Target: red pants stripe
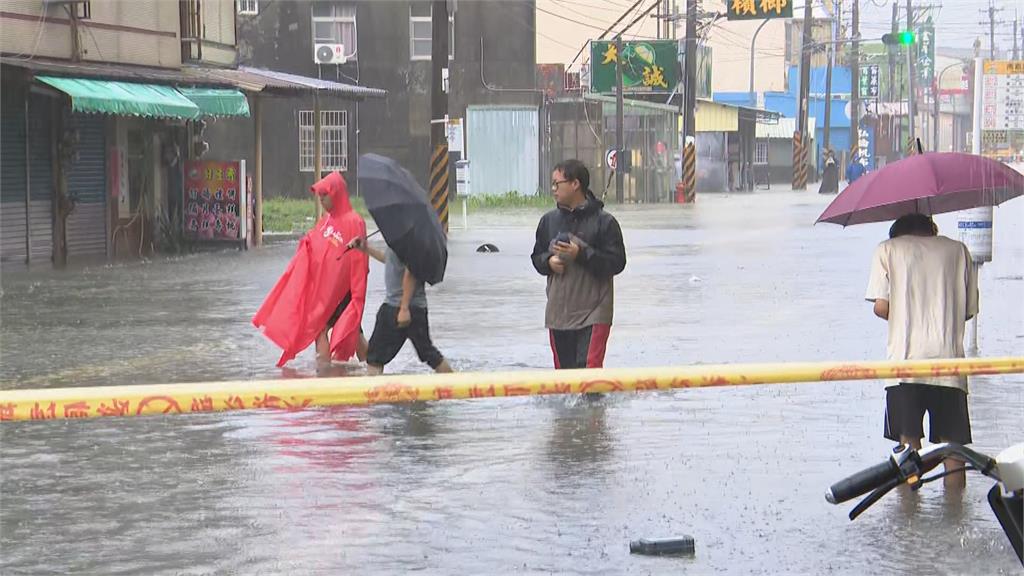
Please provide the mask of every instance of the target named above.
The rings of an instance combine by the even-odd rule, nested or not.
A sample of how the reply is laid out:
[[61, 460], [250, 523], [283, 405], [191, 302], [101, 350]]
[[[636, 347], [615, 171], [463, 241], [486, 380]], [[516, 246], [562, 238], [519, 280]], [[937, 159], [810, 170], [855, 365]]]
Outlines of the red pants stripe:
[[596, 324], [577, 330], [549, 330], [549, 339], [552, 350], [554, 365], [555, 369], [594, 368], [602, 368], [607, 347], [607, 341], [610, 335], [610, 324]]

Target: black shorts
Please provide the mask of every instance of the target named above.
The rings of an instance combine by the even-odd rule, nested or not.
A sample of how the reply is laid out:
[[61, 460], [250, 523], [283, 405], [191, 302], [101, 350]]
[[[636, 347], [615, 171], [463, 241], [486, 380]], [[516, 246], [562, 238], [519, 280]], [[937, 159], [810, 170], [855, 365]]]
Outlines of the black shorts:
[[387, 304], [382, 304], [377, 313], [374, 329], [368, 344], [367, 364], [383, 367], [394, 359], [407, 340], [411, 340], [420, 360], [435, 369], [444, 361], [443, 356], [433, 344], [430, 337], [427, 308], [410, 307], [411, 323], [402, 329], [397, 323], [398, 308]]
[[924, 437], [923, 418], [926, 411], [929, 415], [929, 442], [934, 443], [945, 441], [968, 445], [972, 440], [966, 393], [962, 390], [950, 387], [911, 383], [902, 383], [898, 385], [886, 388], [887, 398], [884, 433], [886, 438], [899, 442], [901, 436], [919, 439]]

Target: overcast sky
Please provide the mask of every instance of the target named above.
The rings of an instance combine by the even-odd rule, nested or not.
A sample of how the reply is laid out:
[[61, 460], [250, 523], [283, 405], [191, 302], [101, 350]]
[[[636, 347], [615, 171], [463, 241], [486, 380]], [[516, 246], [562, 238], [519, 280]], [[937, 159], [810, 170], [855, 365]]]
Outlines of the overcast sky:
[[[942, 5], [937, 9], [936, 28], [936, 44], [940, 47], [945, 46], [961, 48], [970, 48], [976, 39], [980, 38], [987, 57], [989, 46], [989, 31], [987, 9], [989, 4], [987, 0], [936, 0], [932, 2], [925, 2], [914, 0], [913, 5]], [[890, 30], [892, 14], [892, 3], [881, 0], [860, 0], [862, 36], [878, 36]], [[1002, 20], [1006, 23], [996, 25], [996, 47], [1001, 50], [1011, 50], [1013, 45], [1013, 22], [1016, 10], [1021, 18], [1024, 19], [1024, 0], [996, 0], [995, 6], [1003, 9], [995, 15], [997, 22]], [[1023, 23], [1018, 22], [1018, 44], [1024, 44], [1024, 39], [1020, 39], [1020, 29]], [[905, 20], [906, 11], [901, 9], [900, 18]], [[900, 2], [901, 8], [905, 8], [906, 4], [905, 0]]]
[[[936, 14], [936, 43], [938, 47], [971, 48], [975, 40], [981, 38], [986, 57], [989, 44], [989, 33], [987, 10], [990, 0], [913, 0], [914, 6], [933, 5], [938, 6]], [[595, 36], [631, 6], [635, 0], [537, 0], [537, 9], [560, 14], [559, 25], [588, 36]], [[860, 0], [862, 37], [877, 38], [890, 30], [892, 11], [892, 0]], [[1016, 12], [1024, 20], [1024, 0], [994, 0], [996, 7], [1001, 9], [995, 19], [1005, 21], [996, 27], [996, 43], [998, 49], [1009, 51], [1013, 45], [1013, 22]], [[637, 27], [630, 31], [644, 35], [653, 35], [652, 19], [646, 18], [643, 26]], [[724, 10], [723, 0], [704, 0], [704, 10]], [[832, 0], [843, 2], [843, 21], [848, 23], [852, 0]], [[899, 0], [900, 20], [905, 23], [906, 0]], [[792, 0], [795, 7], [795, 15], [802, 15], [803, 0]], [[644, 0], [636, 14], [651, 5], [651, 0]], [[681, 10], [685, 10], [685, 0], [675, 0]], [[1018, 37], [1018, 43], [1024, 47], [1024, 38]], [[816, 8], [821, 5], [822, 0], [814, 0]], [[1024, 25], [1018, 22], [1018, 34]], [[549, 38], [553, 41], [566, 39]], [[634, 18], [631, 14], [627, 22]]]

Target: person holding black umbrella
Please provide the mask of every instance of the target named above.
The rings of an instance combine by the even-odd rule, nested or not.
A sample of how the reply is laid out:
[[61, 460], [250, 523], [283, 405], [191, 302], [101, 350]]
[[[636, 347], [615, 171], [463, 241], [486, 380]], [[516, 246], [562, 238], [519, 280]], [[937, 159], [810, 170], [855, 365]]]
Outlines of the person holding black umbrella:
[[572, 159], [563, 161], [554, 167], [551, 184], [557, 207], [543, 216], [538, 225], [532, 259], [535, 269], [547, 278], [547, 302], [545, 318], [556, 369], [602, 368], [613, 315], [613, 277], [621, 273], [627, 262], [620, 225], [612, 215], [604, 211], [602, 203], [589, 188], [589, 171], [581, 161]]
[[452, 373], [452, 369], [447, 361], [433, 343], [430, 336], [426, 293], [423, 281], [417, 279], [392, 248], [382, 250], [368, 245], [365, 238], [358, 238], [349, 243], [351, 247], [364, 252], [385, 265], [385, 276], [386, 298], [378, 310], [372, 335], [369, 341], [366, 359], [369, 375], [381, 375], [385, 366], [395, 358], [407, 340], [411, 340], [420, 360], [439, 373]]
[[429, 331], [427, 304], [424, 282], [436, 284], [443, 280], [447, 262], [446, 237], [436, 213], [428, 201], [426, 193], [411, 174], [392, 159], [374, 154], [361, 155], [358, 164], [358, 181], [367, 206], [388, 246], [386, 252], [367, 246], [365, 237], [354, 239], [348, 246], [365, 252], [385, 264], [386, 299], [379, 309], [367, 353], [368, 372], [372, 375], [381, 374], [386, 364], [393, 360], [407, 340], [411, 340], [420, 359], [437, 372], [453, 372], [448, 362], [432, 343]]

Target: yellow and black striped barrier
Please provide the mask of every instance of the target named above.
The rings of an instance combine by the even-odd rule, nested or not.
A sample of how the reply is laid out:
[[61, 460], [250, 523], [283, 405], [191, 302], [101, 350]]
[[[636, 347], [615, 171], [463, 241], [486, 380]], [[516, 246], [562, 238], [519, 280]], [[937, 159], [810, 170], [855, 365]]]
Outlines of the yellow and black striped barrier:
[[906, 143], [906, 155], [907, 157], [915, 155], [922, 153], [922, 151], [919, 138], [909, 137]]
[[803, 141], [802, 135], [799, 131], [795, 131], [793, 137], [793, 177], [792, 186], [793, 190], [802, 190], [806, 189], [808, 177], [807, 162], [807, 151]]
[[444, 232], [448, 233], [449, 211], [448, 196], [449, 192], [449, 156], [447, 144], [443, 143], [435, 147], [431, 159], [430, 190], [431, 202], [441, 222]]
[[330, 406], [589, 393], [634, 393], [685, 388], [886, 379], [901, 379], [961, 375], [992, 375], [1024, 372], [1024, 357], [908, 361], [747, 364], [678, 366], [674, 367], [446, 374], [223, 382], [13, 390], [0, 390], [0, 421], [51, 420], [213, 412], [252, 409], [291, 411]]
[[696, 173], [695, 169], [696, 163], [696, 151], [694, 142], [689, 142], [684, 148], [683, 164], [684, 201], [690, 203], [695, 201], [696, 193]]

